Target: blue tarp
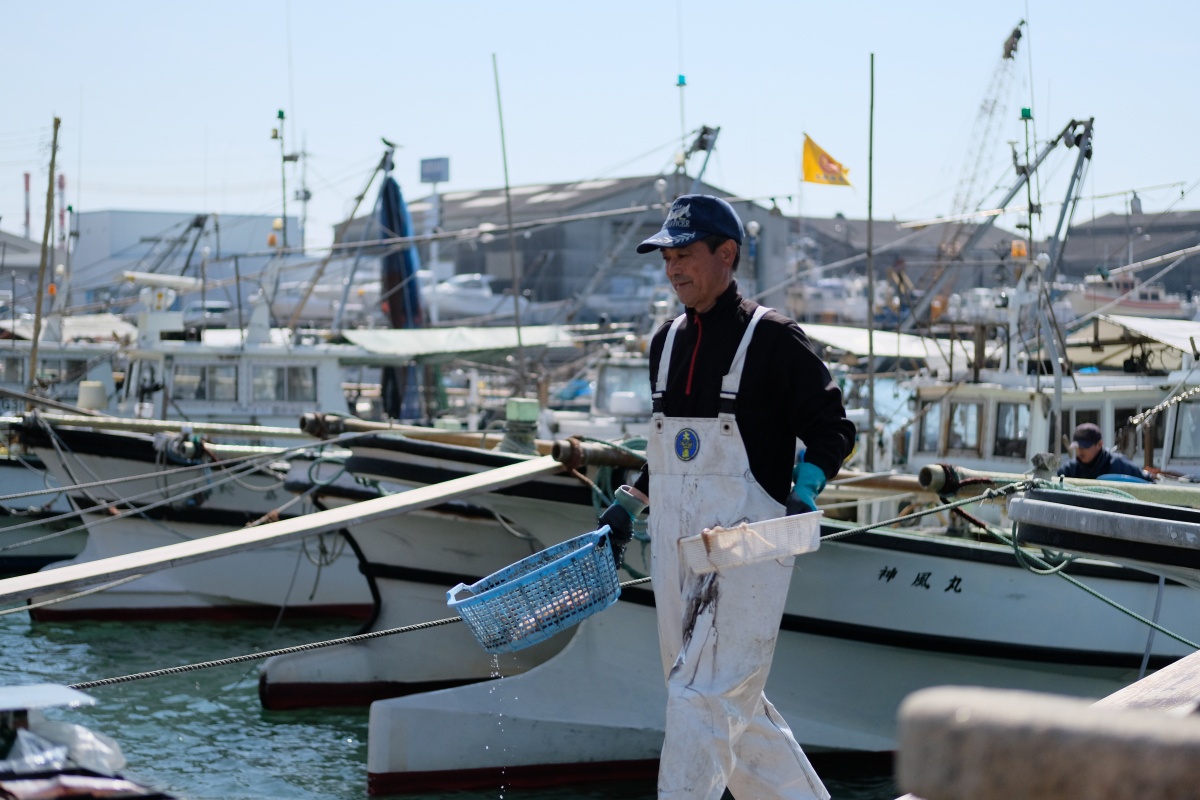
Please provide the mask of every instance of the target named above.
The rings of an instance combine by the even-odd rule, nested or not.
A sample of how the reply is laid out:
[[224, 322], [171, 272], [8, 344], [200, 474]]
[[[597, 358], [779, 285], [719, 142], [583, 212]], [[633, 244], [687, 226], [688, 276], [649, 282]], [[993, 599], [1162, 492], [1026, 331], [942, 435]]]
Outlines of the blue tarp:
[[[381, 258], [381, 295], [392, 327], [398, 329], [423, 328], [424, 320], [417, 272], [420, 267], [417, 247], [411, 246], [400, 249], [393, 249]], [[382, 387], [384, 411], [395, 420], [419, 420], [422, 416], [417, 368], [413, 367], [390, 367], [383, 370]], [[382, 238], [405, 237], [412, 235], [412, 221], [398, 183], [388, 174], [382, 184], [376, 206], [376, 217]]]

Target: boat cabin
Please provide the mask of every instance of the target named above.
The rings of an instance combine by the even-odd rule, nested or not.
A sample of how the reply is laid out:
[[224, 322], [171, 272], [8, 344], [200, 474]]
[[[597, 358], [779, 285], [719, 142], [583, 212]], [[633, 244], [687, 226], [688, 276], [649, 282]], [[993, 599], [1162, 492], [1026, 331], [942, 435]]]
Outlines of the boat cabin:
[[[904, 440], [897, 452], [907, 453], [906, 470], [914, 471], [925, 465], [947, 462], [973, 469], [1011, 473], [1027, 473], [1036, 454], [1051, 453], [1069, 459], [1070, 435], [1076, 426], [1087, 421], [1101, 427], [1106, 448], [1117, 450], [1140, 466], [1200, 478], [1200, 396], [1200, 374], [1192, 369], [1199, 359], [1189, 343], [1200, 340], [1200, 323], [1113, 315], [1102, 318], [1121, 332], [1105, 341], [1083, 337], [1068, 341], [1069, 362], [1076, 367], [1060, 377], [1057, 392], [1055, 376], [1018, 371], [981, 370], [979, 382], [919, 378], [910, 383], [913, 417], [901, 434]], [[1084, 350], [1091, 352], [1094, 364], [1081, 366]], [[1057, 425], [1052, 425], [1055, 405], [1059, 408]]]

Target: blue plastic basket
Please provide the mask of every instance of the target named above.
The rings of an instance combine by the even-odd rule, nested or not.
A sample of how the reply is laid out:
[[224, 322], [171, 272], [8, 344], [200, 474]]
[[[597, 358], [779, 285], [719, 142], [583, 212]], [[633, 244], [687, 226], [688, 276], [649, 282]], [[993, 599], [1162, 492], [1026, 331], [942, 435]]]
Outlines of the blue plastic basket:
[[492, 653], [514, 652], [545, 640], [614, 603], [621, 594], [616, 568], [608, 542], [609, 527], [573, 538], [528, 557], [469, 586], [460, 584], [447, 592], [448, 605], [459, 613], [485, 650]]

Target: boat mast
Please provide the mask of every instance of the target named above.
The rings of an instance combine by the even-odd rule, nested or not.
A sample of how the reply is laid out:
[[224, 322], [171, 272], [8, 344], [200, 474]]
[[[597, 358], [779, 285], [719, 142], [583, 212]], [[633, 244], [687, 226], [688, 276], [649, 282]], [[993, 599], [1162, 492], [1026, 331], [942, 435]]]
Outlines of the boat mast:
[[[41, 334], [46, 271], [49, 254], [50, 232], [53, 216], [54, 188], [54, 178], [56, 165], [57, 143], [61, 121], [60, 117], [54, 117], [49, 173], [50, 177], [47, 194], [45, 219], [37, 286], [35, 316], [28, 377], [28, 389], [31, 394], [36, 393], [39, 350], [39, 342]], [[31, 402], [27, 407], [27, 411], [34, 410]]]
[[493, 52], [492, 58], [499, 124], [500, 139], [504, 174], [504, 192], [508, 234], [508, 242], [513, 285], [514, 324], [517, 337], [517, 366], [518, 372], [515, 396], [523, 396], [525, 390], [526, 374], [526, 361], [523, 347], [520, 314], [521, 272], [517, 261], [515, 240], [513, 233], [513, 223], [510, 186], [499, 78], [496, 57]]

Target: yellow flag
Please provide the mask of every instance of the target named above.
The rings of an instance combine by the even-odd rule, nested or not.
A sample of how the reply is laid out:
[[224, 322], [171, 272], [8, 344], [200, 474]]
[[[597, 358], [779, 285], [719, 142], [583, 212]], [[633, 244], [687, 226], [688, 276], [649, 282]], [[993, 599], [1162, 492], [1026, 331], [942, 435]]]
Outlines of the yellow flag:
[[805, 133], [802, 163], [803, 181], [823, 184], [851, 186], [848, 175], [849, 170], [831, 157]]

